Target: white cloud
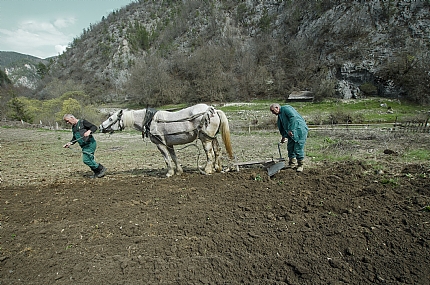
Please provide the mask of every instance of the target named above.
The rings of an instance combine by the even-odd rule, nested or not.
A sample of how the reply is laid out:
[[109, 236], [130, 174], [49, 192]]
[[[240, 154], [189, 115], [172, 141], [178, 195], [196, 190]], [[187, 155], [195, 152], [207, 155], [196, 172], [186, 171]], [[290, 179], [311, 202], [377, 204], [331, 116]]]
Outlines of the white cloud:
[[55, 20], [54, 22], [54, 26], [58, 28], [62, 28], [69, 27], [71, 25], [75, 24], [76, 20], [74, 17], [71, 17], [67, 18], [60, 18]]
[[57, 52], [57, 54], [61, 54], [66, 51], [67, 47], [67, 45], [55, 45], [55, 49]]
[[0, 29], [0, 45], [2, 46], [2, 50], [6, 50], [5, 47], [9, 50], [32, 55], [44, 58], [56, 55], [63, 52], [73, 38], [73, 35], [67, 35], [60, 30], [74, 23], [74, 18], [64, 18], [62, 19], [58, 19], [53, 23], [38, 21], [28, 21], [22, 22], [16, 30], [12, 30]]

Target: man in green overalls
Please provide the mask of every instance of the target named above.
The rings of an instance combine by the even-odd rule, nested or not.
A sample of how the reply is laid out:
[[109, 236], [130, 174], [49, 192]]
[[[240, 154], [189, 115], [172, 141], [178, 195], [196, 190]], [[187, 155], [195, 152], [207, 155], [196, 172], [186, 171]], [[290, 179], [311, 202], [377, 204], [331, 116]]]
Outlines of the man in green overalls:
[[94, 155], [97, 145], [92, 133], [96, 132], [98, 128], [93, 124], [84, 119], [79, 120], [71, 114], [67, 114], [63, 116], [63, 120], [67, 123], [72, 125], [72, 130], [73, 136], [70, 142], [67, 143], [62, 147], [67, 148], [74, 144], [78, 142], [82, 150], [83, 156], [82, 155], [83, 163], [89, 166], [94, 173], [95, 174], [89, 177], [94, 178], [100, 178], [104, 176], [107, 169], [101, 164], [96, 162], [94, 158]]
[[281, 143], [283, 143], [288, 139], [287, 146], [289, 162], [288, 166], [291, 168], [295, 167], [296, 160], [298, 164], [296, 169], [299, 173], [303, 171], [303, 162], [305, 155], [304, 148], [306, 141], [308, 132], [308, 128], [305, 121], [302, 117], [292, 106], [289, 105], [281, 106], [275, 103], [270, 105], [270, 110], [273, 114], [278, 116], [277, 123], [278, 128], [282, 136]]

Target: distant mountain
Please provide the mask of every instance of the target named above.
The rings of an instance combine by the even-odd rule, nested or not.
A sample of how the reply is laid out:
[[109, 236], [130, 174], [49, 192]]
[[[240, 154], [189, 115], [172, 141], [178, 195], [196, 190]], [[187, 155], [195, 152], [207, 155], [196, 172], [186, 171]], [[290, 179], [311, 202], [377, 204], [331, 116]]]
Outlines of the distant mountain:
[[39, 58], [29, 55], [19, 53], [15, 52], [4, 51], [0, 51], [0, 68], [5, 71], [8, 77], [14, 85], [19, 86], [23, 86], [32, 89], [36, 89], [41, 79], [41, 75], [38, 71], [40, 64], [46, 65], [49, 64], [49, 60]]
[[33, 56], [19, 53], [11, 51], [0, 51], [0, 67], [4, 68], [12, 65], [16, 62], [20, 61], [24, 59], [31, 61], [38, 62], [44, 62], [44, 60]]

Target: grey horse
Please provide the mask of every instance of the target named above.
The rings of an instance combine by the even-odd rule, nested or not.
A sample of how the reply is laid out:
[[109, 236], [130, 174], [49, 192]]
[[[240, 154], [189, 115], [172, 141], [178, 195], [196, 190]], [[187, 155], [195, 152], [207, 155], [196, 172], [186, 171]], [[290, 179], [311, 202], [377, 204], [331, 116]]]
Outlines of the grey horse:
[[174, 145], [181, 145], [193, 142], [197, 139], [200, 139], [206, 154], [207, 160], [204, 170], [205, 174], [210, 174], [222, 171], [221, 156], [221, 148], [216, 137], [220, 131], [228, 155], [232, 159], [233, 155], [230, 137], [229, 123], [224, 112], [206, 104], [198, 104], [175, 112], [163, 111], [156, 111], [152, 109], [130, 110], [120, 110], [116, 112], [100, 125], [100, 131], [104, 133], [109, 132], [120, 131], [127, 127], [133, 127], [140, 131], [152, 141], [162, 153], [168, 169], [166, 176], [169, 177], [175, 174], [179, 175], [182, 174], [183, 170], [175, 154]]

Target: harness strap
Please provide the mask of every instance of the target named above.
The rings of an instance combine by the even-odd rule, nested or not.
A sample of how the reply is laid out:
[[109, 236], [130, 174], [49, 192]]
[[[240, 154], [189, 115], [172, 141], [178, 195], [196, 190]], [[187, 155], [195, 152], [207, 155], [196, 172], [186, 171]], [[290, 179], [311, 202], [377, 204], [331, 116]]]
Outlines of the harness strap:
[[[168, 120], [156, 119], [155, 122], [158, 123], [169, 123], [178, 122], [191, 121], [202, 116], [203, 116], [197, 128], [193, 130], [188, 131], [184, 131], [173, 133], [168, 134], [171, 135], [175, 135], [194, 132], [199, 138], [199, 134], [203, 134], [206, 137], [213, 140], [219, 131], [219, 127], [214, 137], [210, 136], [206, 132], [202, 131], [204, 125], [206, 128], [210, 122], [210, 114], [215, 114], [215, 110], [213, 107], [209, 107], [205, 112], [202, 112], [189, 117], [177, 120]], [[147, 120], [148, 111], [146, 112], [144, 122], [144, 130], [142, 133], [142, 138], [151, 136], [154, 137], [156, 136], [150, 133], [150, 125], [154, 116], [157, 111], [152, 108], [153, 113], [150, 116], [148, 123], [146, 125], [145, 123]], [[160, 142], [162, 141], [157, 138]]]
[[142, 138], [147, 137], [149, 137], [150, 133], [150, 125], [154, 116], [158, 110], [151, 108], [147, 108], [145, 113], [145, 117], [142, 124], [143, 129], [142, 134]]
[[118, 122], [119, 126], [119, 130], [122, 131], [124, 128], [124, 124], [122, 122], [123, 110], [120, 110], [115, 121], [112, 121], [107, 127], [103, 127], [103, 129], [107, 129], [114, 125], [114, 124]]
[[[197, 137], [200, 132], [199, 130], [195, 129], [194, 130], [186, 131], [176, 132], [174, 133], [170, 133], [167, 135], [171, 136], [183, 134], [190, 133], [196, 133], [197, 135]], [[163, 135], [157, 134], [159, 135], [155, 135], [151, 133], [149, 133], [149, 136], [152, 137], [156, 138], [159, 141], [164, 145], [166, 145], [162, 142], [161, 137], [163, 137]]]
[[200, 130], [199, 129], [198, 134], [202, 134], [206, 137], [212, 140], [216, 138], [215, 136], [213, 137], [204, 132]]
[[174, 120], [170, 120], [156, 119], [155, 121], [158, 123], [164, 123], [179, 122], [190, 121], [195, 119], [205, 114], [206, 112], [206, 111], [194, 115], [190, 117], [183, 118], [183, 119]]

